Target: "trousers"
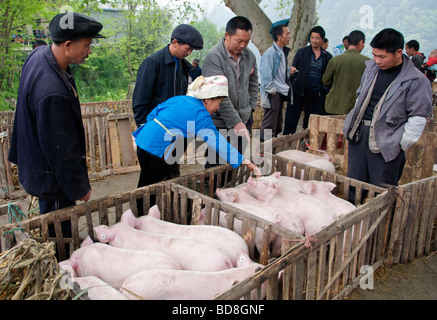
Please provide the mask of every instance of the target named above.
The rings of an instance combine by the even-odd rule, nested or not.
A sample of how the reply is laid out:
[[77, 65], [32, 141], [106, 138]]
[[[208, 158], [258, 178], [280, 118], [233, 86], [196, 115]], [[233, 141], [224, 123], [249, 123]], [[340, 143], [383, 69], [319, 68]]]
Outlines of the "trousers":
[[296, 131], [302, 111], [304, 111], [303, 129], [309, 128], [308, 127], [309, 118], [311, 114], [322, 114], [322, 107], [324, 100], [324, 95], [310, 96], [303, 96], [294, 94], [293, 97], [293, 104], [288, 103], [285, 116], [284, 125], [284, 135], [294, 134]]
[[[402, 174], [405, 163], [405, 152], [402, 150], [396, 158], [390, 162], [386, 162], [381, 153], [373, 153], [369, 147], [369, 138], [370, 126], [359, 125], [358, 143], [349, 142], [348, 153], [348, 168], [347, 177], [369, 183], [373, 185], [385, 188], [389, 185], [393, 186], [397, 186]], [[349, 196], [350, 199], [356, 197], [353, 191]]]

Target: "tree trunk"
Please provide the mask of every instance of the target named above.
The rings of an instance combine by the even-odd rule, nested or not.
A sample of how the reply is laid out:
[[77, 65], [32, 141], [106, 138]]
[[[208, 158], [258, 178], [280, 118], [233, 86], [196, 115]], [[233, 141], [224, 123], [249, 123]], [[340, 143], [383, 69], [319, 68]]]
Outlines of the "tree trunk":
[[271, 21], [260, 7], [259, 4], [260, 1], [254, 0], [224, 0], [225, 5], [232, 10], [235, 14], [247, 17], [253, 24], [252, 41], [257, 48], [260, 52], [262, 54], [272, 45], [273, 41], [269, 32], [271, 27], [272, 22]]
[[289, 45], [291, 49], [289, 56], [289, 65], [290, 65], [298, 49], [304, 47], [308, 44], [308, 39], [310, 30], [315, 26], [316, 22], [316, 0], [295, 0], [293, 6], [291, 18], [289, 23], [289, 27], [291, 34], [291, 39]]
[[[273, 41], [269, 32], [271, 28], [272, 22], [266, 15], [259, 5], [260, 1], [258, 0], [247, 0], [243, 1], [239, 0], [224, 0], [225, 5], [232, 10], [235, 14], [244, 16], [251, 20], [253, 26], [252, 41], [261, 53], [262, 54], [272, 45]], [[316, 22], [316, 0], [295, 0], [293, 7], [289, 25], [291, 36], [290, 46], [291, 50], [289, 57], [290, 64], [298, 49], [307, 45], [309, 32]]]

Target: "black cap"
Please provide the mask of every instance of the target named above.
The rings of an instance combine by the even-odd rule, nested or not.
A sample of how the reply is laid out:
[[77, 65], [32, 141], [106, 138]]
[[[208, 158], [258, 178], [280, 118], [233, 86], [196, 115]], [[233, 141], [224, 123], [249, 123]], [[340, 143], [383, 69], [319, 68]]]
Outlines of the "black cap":
[[51, 21], [49, 25], [49, 29], [52, 41], [62, 42], [70, 40], [75, 40], [81, 38], [106, 38], [98, 33], [103, 29], [103, 25], [96, 20], [83, 14], [75, 12], [64, 12], [56, 15]]
[[204, 44], [202, 36], [199, 31], [190, 25], [185, 24], [181, 24], [174, 29], [171, 35], [171, 38], [179, 40], [187, 44], [191, 47], [196, 50], [200, 50], [203, 49], [203, 44]]

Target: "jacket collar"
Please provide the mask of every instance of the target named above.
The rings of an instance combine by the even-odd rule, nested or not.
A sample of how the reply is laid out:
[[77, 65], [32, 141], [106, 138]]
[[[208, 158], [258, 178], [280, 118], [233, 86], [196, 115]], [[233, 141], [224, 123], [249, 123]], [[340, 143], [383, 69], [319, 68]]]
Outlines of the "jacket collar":
[[283, 51], [287, 57], [291, 49], [289, 47], [285, 46], [283, 47], [285, 48], [280, 48], [276, 43], [276, 42], [273, 43], [273, 47], [278, 51]]
[[[404, 82], [419, 77], [419, 74], [414, 70], [416, 69], [414, 65], [410, 59], [404, 54], [403, 55], [403, 65], [401, 71], [399, 75], [396, 79], [395, 81], [399, 80], [400, 82]], [[380, 70], [373, 59], [365, 62], [366, 66], [371, 74], [375, 74]]]
[[[163, 50], [164, 54], [164, 61], [165, 65], [174, 64], [175, 62], [174, 58], [173, 57], [170, 52], [169, 47], [171, 45], [167, 45]], [[181, 61], [182, 66], [185, 71], [187, 71], [193, 68], [191, 64], [185, 59], [179, 59], [179, 61]]]
[[[52, 44], [51, 46], [46, 46], [44, 49], [44, 54], [49, 63], [49, 64], [62, 80], [64, 84], [69, 90], [75, 99], [78, 99], [77, 89], [69, 82], [66, 76], [60, 67], [51, 49]], [[68, 66], [66, 70], [67, 73], [71, 75], [72, 74], [71, 70], [72, 69]]]
[[[228, 50], [227, 49], [225, 45], [225, 37], [223, 37], [219, 44], [219, 49], [221, 53], [224, 57], [224, 58], [229, 59], [232, 57]], [[248, 55], [248, 51], [246, 47], [241, 53], [241, 56], [245, 56]]]

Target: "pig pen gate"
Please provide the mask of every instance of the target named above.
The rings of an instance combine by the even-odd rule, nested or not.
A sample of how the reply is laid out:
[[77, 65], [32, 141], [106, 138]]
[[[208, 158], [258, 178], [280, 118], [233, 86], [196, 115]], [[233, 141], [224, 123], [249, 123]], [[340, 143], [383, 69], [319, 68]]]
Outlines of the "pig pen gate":
[[[212, 199], [214, 187], [230, 187], [246, 182], [251, 173], [241, 168], [235, 170], [226, 165], [176, 179], [156, 187], [140, 189], [102, 199], [70, 209], [66, 209], [22, 222], [23, 230], [29, 233], [37, 232], [39, 240], [48, 241], [48, 224], [54, 223], [57, 231], [55, 241], [61, 255], [64, 242], [70, 242], [75, 249], [86, 234], [93, 236], [92, 226], [97, 222], [112, 224], [119, 220], [124, 208], [130, 207], [136, 214], [136, 199], [143, 196], [145, 209], [150, 205], [150, 193], [155, 194], [162, 206], [163, 217], [168, 221], [186, 224], [195, 223], [201, 207], [206, 210], [206, 221], [211, 224], [218, 224], [217, 212], [221, 210], [228, 213], [228, 228], [232, 229], [235, 219], [244, 221], [245, 237], [251, 251], [251, 258], [255, 258], [268, 266], [252, 277], [239, 283], [217, 299], [234, 299], [244, 296], [248, 299], [250, 291], [255, 290], [259, 296], [262, 282], [268, 281], [267, 299], [342, 299], [358, 285], [362, 275], [358, 272], [362, 266], [369, 265], [376, 269], [383, 264], [390, 266], [395, 263], [404, 263], [435, 250], [437, 239], [435, 228], [437, 208], [437, 177], [427, 176], [424, 170], [415, 170], [416, 178], [396, 188], [383, 189], [347, 178], [343, 175], [341, 166], [339, 174], [332, 174], [273, 155], [274, 165], [271, 171], [278, 170], [284, 175], [300, 178], [331, 181], [338, 185], [337, 193], [344, 198], [352, 186], [357, 190], [356, 204], [361, 204], [360, 191], [367, 191], [369, 201], [359, 207], [351, 214], [339, 220], [316, 235], [317, 241], [308, 248], [304, 245], [305, 239], [266, 221]], [[305, 140], [315, 149], [320, 147], [323, 121], [331, 122], [325, 135], [334, 134], [335, 138], [328, 138], [326, 150], [334, 153], [334, 158], [344, 163], [347, 158], [347, 141], [339, 145], [338, 129], [340, 125], [332, 125], [332, 118], [320, 117], [316, 126], [312, 115], [309, 129], [294, 135], [272, 140], [273, 153], [290, 149], [305, 150]], [[95, 119], [110, 119], [104, 108], [99, 108], [102, 117], [84, 114], [84, 124], [88, 132], [101, 130], [107, 128], [106, 134], [110, 137], [109, 126]], [[266, 243], [273, 234], [283, 236], [282, 255], [273, 261], [267, 254]], [[64, 220], [70, 220], [74, 229], [72, 239], [63, 239], [59, 223]], [[254, 232], [259, 228], [263, 229], [264, 249], [258, 254], [253, 246]], [[411, 159], [415, 159], [413, 164], [417, 167], [421, 165], [418, 160], [431, 155], [423, 150], [427, 146], [416, 149]], [[14, 244], [12, 235], [8, 234], [3, 241], [8, 248]], [[16, 228], [17, 224], [0, 227], [1, 234]], [[79, 219], [85, 220], [86, 228], [79, 231]], [[111, 174], [113, 169], [109, 160], [105, 174]], [[426, 128], [436, 128], [434, 116]], [[119, 115], [114, 120], [117, 126], [120, 119], [132, 120]], [[107, 159], [112, 159], [113, 153], [106, 148]], [[135, 167], [130, 165], [125, 168], [120, 164], [119, 168], [128, 171]], [[108, 211], [115, 211], [115, 218], [109, 219]], [[92, 137], [88, 133], [87, 143], [93, 146]], [[116, 152], [121, 157], [123, 147]], [[423, 201], [417, 201], [419, 194]], [[280, 273], [283, 279], [277, 280]], [[417, 171], [425, 176], [419, 177]], [[363, 230], [361, 236], [357, 230]], [[96, 152], [95, 157], [102, 156]]]

